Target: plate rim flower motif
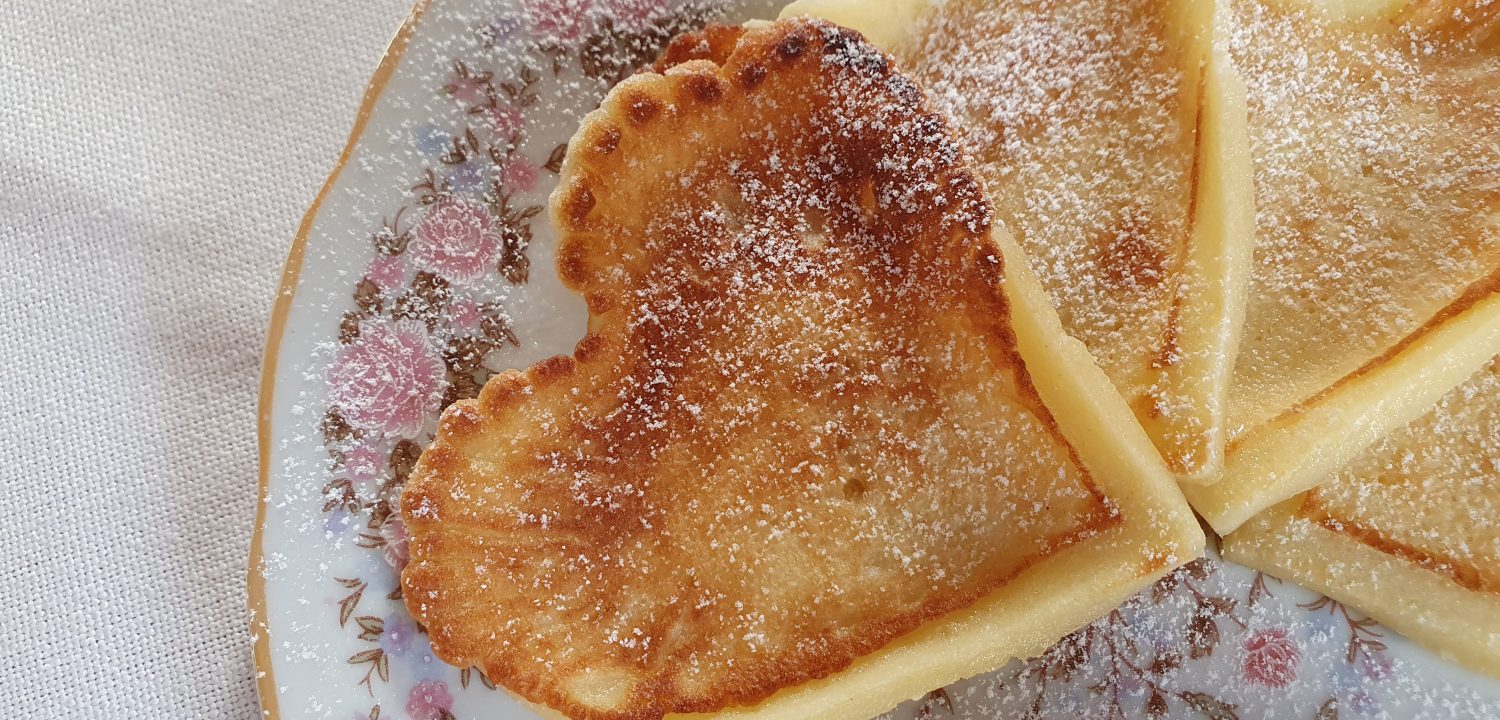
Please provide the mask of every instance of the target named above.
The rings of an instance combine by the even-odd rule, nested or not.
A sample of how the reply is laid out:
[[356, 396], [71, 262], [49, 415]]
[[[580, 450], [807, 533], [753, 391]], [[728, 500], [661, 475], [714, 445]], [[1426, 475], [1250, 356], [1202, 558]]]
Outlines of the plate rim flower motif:
[[270, 419], [282, 342], [301, 273], [308, 237], [325, 200], [357, 148], [377, 103], [383, 94], [407, 49], [416, 27], [433, 0], [416, 0], [389, 42], [366, 85], [352, 125], [339, 157], [302, 218], [286, 256], [271, 315], [263, 352], [257, 408], [258, 481], [255, 524], [252, 535], [246, 574], [248, 607], [257, 690], [262, 718], [281, 718], [271, 653], [270, 635], [266, 606], [265, 578], [260, 569], [264, 564], [263, 537], [267, 519], [271, 448]]

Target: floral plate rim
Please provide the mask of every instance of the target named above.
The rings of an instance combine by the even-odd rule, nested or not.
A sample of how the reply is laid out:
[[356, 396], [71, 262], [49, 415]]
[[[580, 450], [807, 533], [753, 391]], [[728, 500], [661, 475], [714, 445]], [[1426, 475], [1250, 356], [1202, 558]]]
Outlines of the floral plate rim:
[[264, 574], [259, 570], [264, 564], [264, 530], [267, 525], [271, 442], [270, 421], [281, 346], [301, 273], [308, 237], [324, 202], [359, 145], [375, 108], [405, 54], [416, 27], [433, 0], [416, 0], [387, 45], [367, 82], [347, 138], [334, 165], [301, 219], [285, 259], [272, 310], [263, 351], [257, 407], [257, 430], [258, 481], [255, 519], [246, 571], [248, 608], [254, 670], [261, 717], [276, 720], [281, 718], [273, 668]]

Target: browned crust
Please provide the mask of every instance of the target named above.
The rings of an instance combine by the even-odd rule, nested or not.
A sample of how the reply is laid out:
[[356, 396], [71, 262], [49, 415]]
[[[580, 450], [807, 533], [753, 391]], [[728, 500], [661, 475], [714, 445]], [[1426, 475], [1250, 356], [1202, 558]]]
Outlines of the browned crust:
[[[1070, 459], [1077, 467], [1084, 467], [1074, 447], [1066, 439], [1051, 412], [1041, 400], [1019, 351], [1015, 334], [1011, 326], [1011, 307], [1004, 288], [1004, 257], [998, 249], [986, 240], [983, 246], [974, 247], [969, 251], [972, 257], [970, 264], [986, 289], [981, 295], [994, 304], [989, 313], [991, 332], [998, 342], [994, 347], [998, 365], [1016, 368], [1017, 386], [1022, 392], [1029, 409], [1068, 450]], [[664, 74], [684, 63], [695, 60], [707, 60], [721, 67], [727, 66], [745, 31], [743, 26], [708, 26], [702, 30], [678, 35], [652, 67], [655, 72]], [[799, 33], [795, 44], [784, 38], [775, 43], [777, 53], [785, 60], [801, 54], [807, 43]], [[1100, 504], [1100, 510], [1107, 510], [1104, 496], [1085, 469], [1084, 480], [1090, 492]], [[983, 198], [982, 184], [974, 175], [968, 174], [963, 191]], [[838, 32], [848, 41], [863, 42], [863, 36], [855, 30], [839, 27]], [[946, 120], [926, 109], [925, 98], [919, 96], [911, 102], [923, 105], [921, 111], [946, 125]], [[749, 61], [744, 67], [762, 69], [762, 65]], [[1194, 181], [1196, 187], [1197, 161], [1195, 152], [1193, 165]], [[814, 25], [831, 25], [822, 21], [802, 19]], [[565, 237], [560, 244], [566, 248], [571, 237]], [[745, 89], [753, 90], [759, 80]], [[689, 53], [682, 48], [691, 48], [695, 52]], [[889, 71], [889, 63], [881, 72]]]
[[[706, 693], [677, 686], [675, 676], [658, 676], [639, 684], [620, 707], [606, 711], [582, 706], [549, 678], [523, 671], [498, 648], [434, 631], [430, 638], [434, 653], [455, 666], [480, 666], [488, 676], [531, 702], [547, 705], [582, 720], [654, 720], [668, 713], [708, 712], [758, 702], [780, 689], [830, 675], [928, 621], [969, 606], [1060, 549], [1122, 523], [1122, 514], [1101, 492], [1037, 393], [1020, 355], [1010, 321], [1010, 306], [1004, 291], [1003, 262], [998, 249], [985, 242], [962, 245], [965, 285], [987, 306], [975, 312], [991, 342], [986, 345], [996, 366], [1011, 368], [1023, 402], [1078, 467], [1091, 501], [1069, 530], [1048, 537], [1039, 552], [1027, 556], [1006, 576], [986, 579], [970, 592], [931, 595], [913, 611], [866, 621], [843, 636], [815, 637], [806, 650], [790, 652], [774, 663], [729, 671]], [[492, 377], [476, 400], [457, 403], [444, 414], [439, 433], [411, 476], [401, 502], [411, 533], [411, 564], [402, 577], [404, 596], [413, 615], [430, 628], [435, 628], [424, 601], [443, 589], [441, 575], [424, 569], [422, 557], [440, 552], [446, 538], [424, 531], [423, 514], [442, 514], [463, 504], [449, 493], [445, 478], [459, 470], [458, 445], [480, 424], [470, 419], [514, 412], [536, 391], [574, 375], [580, 365], [604, 355], [610, 340], [595, 332], [580, 341], [573, 356], [556, 356], [522, 371], [508, 371]], [[817, 21], [796, 19], [751, 32], [740, 28], [712, 28], [676, 39], [656, 66], [663, 94], [704, 103], [720, 103], [735, 93], [754, 93], [773, 73], [816, 61], [834, 45], [863, 42], [857, 33]], [[623, 142], [620, 128], [601, 118], [582, 127], [580, 135], [595, 152], [572, 157], [564, 171], [567, 184], [555, 197], [555, 216], [560, 222], [559, 271], [565, 284], [587, 297], [595, 331], [601, 315], [615, 309], [588, 265], [598, 254], [594, 210], [599, 206], [588, 163], [617, 154]], [[606, 116], [624, 116], [634, 128], [646, 127], [670, 111], [658, 98], [633, 88], [605, 99]], [[941, 129], [943, 120], [927, 111], [913, 85], [890, 82], [895, 94]], [[613, 532], [608, 521], [567, 527], [585, 543], [592, 534]], [[860, 63], [858, 71], [897, 81], [887, 61]], [[966, 174], [967, 184], [952, 191], [971, 194], [987, 205], [978, 181]]]
[[[847, 668], [855, 661], [932, 620], [969, 607], [1034, 566], [1067, 547], [1119, 525], [1124, 517], [1103, 499], [1072, 530], [1049, 537], [1042, 551], [1026, 557], [1015, 570], [988, 583], [972, 595], [953, 595], [934, 598], [910, 613], [867, 623], [842, 638], [827, 636], [816, 639], [814, 652], [791, 656], [774, 668], [727, 679], [712, 697], [683, 696], [668, 678], [632, 695], [629, 709], [603, 712], [578, 704], [549, 681], [523, 672], [517, 672], [514, 665], [494, 656], [478, 656], [453, 652], [443, 638], [429, 636], [433, 653], [451, 665], [482, 668], [486, 676], [527, 701], [555, 709], [576, 720], [659, 720], [669, 713], [711, 713], [730, 707], [753, 705], [786, 687], [827, 677]], [[440, 509], [449, 501], [422, 480], [452, 472], [457, 461], [450, 448], [433, 446], [424, 456], [402, 499], [402, 513], [408, 516], [424, 505]], [[413, 603], [442, 587], [429, 577], [408, 571], [402, 575], [402, 592], [410, 612], [425, 624], [425, 614]], [[1142, 577], [1157, 572], [1169, 564], [1165, 554], [1153, 553], [1138, 571]], [[414, 539], [411, 548], [413, 558], [436, 549]]]
[[[851, 631], [846, 639], [828, 636], [815, 639], [816, 651], [787, 657], [784, 663], [770, 669], [726, 679], [712, 697], [686, 696], [667, 679], [638, 690], [627, 704], [629, 709], [602, 711], [580, 705], [547, 680], [517, 670], [513, 664], [494, 656], [479, 656], [453, 652], [443, 638], [429, 636], [433, 653], [453, 666], [482, 668], [486, 676], [529, 702], [551, 707], [576, 720], [659, 720], [669, 713], [712, 713], [729, 707], [753, 705], [786, 687], [830, 676], [849, 667], [854, 661], [931, 621], [972, 605], [1062, 549], [1119, 525], [1124, 517], [1106, 502], [1101, 502], [1071, 530], [1049, 537], [1043, 551], [1027, 556], [1015, 570], [988, 583], [975, 594], [936, 597], [909, 613], [867, 623]], [[425, 623], [424, 614], [412, 603], [442, 587], [427, 576], [407, 571], [402, 577], [403, 595], [412, 614]], [[441, 509], [447, 501], [427, 483], [418, 483], [414, 481], [403, 495], [402, 512], [407, 516], [425, 505]], [[448, 447], [424, 453], [421, 470], [430, 477], [452, 472], [457, 460]], [[1143, 563], [1138, 573], [1145, 577], [1162, 569], [1169, 563], [1165, 554], [1154, 553]], [[411, 547], [412, 557], [438, 549], [414, 540]]]
[[737, 48], [741, 38], [747, 30], [742, 26], [711, 25], [698, 31], [683, 33], [674, 38], [663, 51], [651, 68], [655, 73], [664, 74], [667, 68], [694, 60], [706, 60], [717, 66], [722, 66], [728, 58]]
[[1350, 384], [1388, 364], [1443, 325], [1500, 292], [1500, 269], [1496, 269], [1488, 276], [1472, 283], [1454, 300], [1441, 309], [1416, 329], [1353, 371], [1305, 399], [1298, 402], [1250, 431], [1244, 433], [1228, 444], [1227, 450], [1232, 453], [1248, 440], [1256, 435], [1260, 428], [1285, 423]]
[[1383, 553], [1415, 564], [1424, 569], [1446, 577], [1461, 587], [1476, 592], [1500, 594], [1500, 583], [1486, 580], [1483, 573], [1471, 564], [1456, 558], [1415, 547], [1392, 538], [1374, 526], [1334, 515], [1321, 501], [1317, 488], [1306, 494], [1297, 511], [1297, 515], [1333, 533], [1340, 534]]
[[[453, 653], [441, 638], [430, 637], [432, 652], [448, 663], [462, 667], [479, 666], [488, 677], [528, 701], [551, 707], [579, 720], [657, 720], [668, 713], [714, 712], [731, 706], [755, 704], [784, 687], [829, 676], [850, 666], [855, 660], [934, 619], [968, 607], [1062, 549], [1122, 524], [1124, 517], [1102, 493], [1091, 476], [1083, 479], [1096, 502], [1071, 530], [1048, 538], [1043, 551], [1027, 556], [1013, 572], [993, 580], [971, 595], [937, 596], [914, 611], [863, 626], [846, 638], [822, 638], [816, 654], [793, 658], [775, 671], [724, 684], [721, 694], [709, 699], [687, 698], [669, 706], [657, 702], [631, 711], [601, 712], [578, 705], [546, 681], [514, 672], [510, 664], [487, 657]], [[575, 358], [555, 355], [522, 371], [508, 370], [491, 378], [476, 399], [457, 402], [443, 413], [438, 437], [423, 454], [402, 495], [401, 512], [408, 519], [421, 509], [441, 513], [456, 502], [446, 491], [442, 478], [458, 471], [460, 462], [455, 446], [477, 427], [478, 407], [493, 415], [520, 407], [525, 395], [571, 373]], [[997, 316], [993, 333], [1002, 340], [995, 352], [1016, 362], [1027, 395], [1040, 409], [1039, 417], [1062, 440], [1054, 418], [1046, 411], [1021, 362], [1007, 321], [1008, 305], [1002, 291], [1001, 262], [997, 254], [981, 253], [980, 267], [991, 266], [995, 271], [975, 273], [993, 292]], [[437, 579], [409, 569], [401, 578], [404, 599], [410, 612], [422, 623], [428, 622], [420, 599], [443, 589]], [[1143, 577], [1167, 566], [1166, 555], [1153, 554], [1141, 567]], [[411, 550], [414, 565], [418, 557], [435, 549], [413, 534]], [[664, 699], [677, 689], [666, 683], [654, 688]], [[597, 336], [589, 335], [578, 345], [594, 347]], [[1082, 468], [1073, 445], [1067, 445], [1070, 458]]]

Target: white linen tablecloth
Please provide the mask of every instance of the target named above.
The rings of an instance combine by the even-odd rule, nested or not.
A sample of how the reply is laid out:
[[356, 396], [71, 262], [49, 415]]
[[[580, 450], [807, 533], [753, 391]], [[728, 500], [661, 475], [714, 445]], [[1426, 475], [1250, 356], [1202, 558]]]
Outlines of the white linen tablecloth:
[[408, 0], [318, 4], [283, 0], [3, 1], [0, 8], [0, 323], [0, 641], [0, 715], [47, 718], [256, 718], [245, 606], [245, 568], [256, 495], [255, 409], [261, 348], [283, 257], [299, 219], [337, 158], [369, 75], [407, 10]]

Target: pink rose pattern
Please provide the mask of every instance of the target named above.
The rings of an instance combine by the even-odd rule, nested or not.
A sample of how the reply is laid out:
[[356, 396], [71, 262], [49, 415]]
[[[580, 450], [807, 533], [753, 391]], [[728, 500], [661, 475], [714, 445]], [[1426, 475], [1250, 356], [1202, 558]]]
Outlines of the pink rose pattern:
[[482, 202], [444, 198], [429, 206], [416, 228], [416, 234], [409, 251], [417, 265], [455, 283], [469, 283], [487, 274], [498, 257], [501, 241], [494, 217]]
[[502, 173], [502, 181], [511, 186], [523, 191], [530, 191], [535, 187], [540, 176], [541, 168], [523, 159], [518, 159], [508, 165]]
[[479, 304], [473, 301], [466, 300], [454, 303], [449, 308], [449, 325], [454, 329], [462, 331], [472, 331], [478, 329], [482, 316], [482, 310]]
[[377, 254], [371, 261], [367, 267], [365, 276], [378, 288], [382, 291], [387, 292], [393, 291], [403, 286], [406, 278], [406, 269], [404, 260], [400, 257], [382, 254]]
[[345, 457], [344, 466], [348, 477], [356, 483], [368, 483], [376, 481], [383, 467], [386, 458], [376, 448], [369, 446], [361, 446], [349, 451]]
[[487, 114], [495, 134], [500, 137], [510, 137], [523, 131], [525, 126], [525, 117], [521, 109], [507, 103], [499, 102], [487, 108]]
[[330, 400], [343, 418], [355, 428], [396, 437], [413, 437], [419, 432], [439, 403], [443, 388], [444, 365], [442, 357], [433, 349], [427, 329], [416, 321], [403, 321], [394, 324], [374, 323], [363, 326], [355, 342], [339, 350], [329, 374]]
[[1283, 688], [1290, 684], [1296, 677], [1300, 654], [1297, 647], [1289, 638], [1285, 630], [1277, 628], [1255, 631], [1243, 640], [1242, 645], [1245, 655], [1242, 666], [1243, 675], [1247, 682], [1273, 688]]
[[[518, 152], [525, 145], [526, 109], [537, 100], [538, 75], [528, 66], [521, 69], [518, 85], [454, 61], [453, 75], [442, 90], [479, 123], [457, 133], [414, 189], [419, 203], [399, 212], [371, 236], [375, 251], [355, 292], [356, 310], [345, 317], [329, 378], [330, 411], [321, 427], [341, 478], [329, 482], [327, 512], [362, 514], [370, 531], [360, 533], [359, 547], [381, 549], [384, 563], [399, 573], [409, 560], [408, 539], [394, 502], [421, 448], [406, 438], [392, 447], [381, 440], [417, 437], [442, 405], [476, 393], [488, 373], [475, 356], [516, 341], [503, 308], [471, 299], [451, 299], [454, 289], [499, 280], [525, 282], [525, 246], [540, 206], [513, 208], [512, 193], [534, 191], [542, 170], [558, 172], [565, 148], [555, 146], [540, 164]], [[1111, 675], [1112, 688], [1090, 690], [1143, 695], [1140, 711], [1148, 717], [1164, 717], [1170, 702], [1211, 717], [1237, 718], [1233, 706], [1206, 692], [1167, 691], [1157, 686], [1155, 673], [1213, 653], [1223, 630], [1212, 618], [1233, 616], [1232, 601], [1205, 596], [1193, 589], [1203, 611], [1186, 629], [1186, 648], [1135, 648], [1136, 657], [1119, 657], [1136, 672]], [[641, 32], [666, 15], [664, 0], [603, 0], [608, 18], [581, 47], [611, 46], [629, 57], [625, 62], [579, 53], [583, 74], [610, 81], [654, 55], [653, 47], [608, 35]], [[340, 625], [358, 626], [361, 638], [377, 645], [348, 659], [351, 665], [369, 665], [362, 683], [373, 691], [372, 678], [387, 679], [389, 658], [406, 656], [418, 629], [399, 605], [385, 618], [356, 615], [368, 583], [357, 579], [338, 580], [350, 592], [340, 602]], [[520, 15], [508, 15], [476, 30], [488, 46], [527, 32], [545, 42], [577, 41], [590, 25], [586, 0], [533, 0]], [[1301, 653], [1285, 629], [1250, 630], [1240, 642], [1245, 683], [1283, 689], [1295, 680]], [[1084, 628], [1025, 666], [1047, 681], [1062, 683], [1096, 645], [1119, 651], [1124, 642], [1104, 642], [1105, 634], [1118, 631], [1118, 612]], [[405, 708], [412, 720], [451, 720], [453, 697], [447, 682], [425, 679], [410, 687]], [[1351, 624], [1351, 649], [1360, 641], [1366, 676], [1379, 681], [1391, 673], [1371, 623], [1344, 614]], [[1212, 573], [1210, 561], [1200, 561], [1169, 576], [1141, 598], [1169, 594]], [[494, 183], [479, 196], [456, 194], [457, 178], [474, 176], [475, 163], [492, 162]], [[920, 705], [918, 718], [954, 713], [954, 699], [937, 689]], [[704, 22], [704, 14], [683, 13], [653, 38], [658, 41]], [[496, 686], [475, 669], [460, 670], [460, 685]], [[362, 500], [354, 484], [379, 486], [375, 501]], [[1258, 575], [1247, 602], [1253, 604], [1264, 586]], [[1040, 691], [1028, 717], [1040, 717], [1043, 697]], [[414, 227], [402, 221], [408, 212], [419, 217]], [[1363, 690], [1351, 701], [1372, 702]], [[379, 704], [368, 716], [380, 716]]]
[[577, 39], [584, 29], [592, 4], [586, 0], [533, 0], [526, 5], [526, 16], [533, 36], [545, 42], [551, 41], [559, 43]]
[[406, 709], [412, 720], [451, 720], [453, 699], [445, 682], [432, 680], [422, 680], [414, 685], [409, 693]]

